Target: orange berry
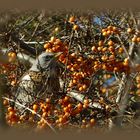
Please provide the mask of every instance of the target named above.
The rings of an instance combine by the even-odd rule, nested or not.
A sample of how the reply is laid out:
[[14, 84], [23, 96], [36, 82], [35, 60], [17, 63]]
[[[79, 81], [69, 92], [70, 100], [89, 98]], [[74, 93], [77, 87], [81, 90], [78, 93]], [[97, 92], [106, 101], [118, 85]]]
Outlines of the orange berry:
[[8, 115], [10, 118], [14, 117], [15, 113], [14, 111], [10, 111]]
[[99, 46], [103, 46], [103, 44], [104, 44], [102, 40], [101, 39], [98, 43]]
[[70, 70], [73, 71], [74, 71], [74, 67], [71, 67]]
[[128, 28], [127, 31], [127, 33], [132, 33], [133, 29], [132, 31], [132, 28]]
[[78, 90], [81, 91], [83, 91], [83, 87], [81, 85]]
[[63, 100], [65, 101], [63, 102], [68, 102], [70, 97], [66, 96], [65, 96]]
[[113, 30], [113, 27], [112, 26], [108, 26], [107, 29], [109, 30]]
[[9, 52], [8, 55], [8, 57], [11, 57], [12, 52]]
[[60, 117], [58, 121], [61, 123], [63, 122], [63, 118], [61, 116], [61, 119]]
[[115, 54], [114, 56], [113, 54], [109, 56], [109, 59], [110, 61], [115, 59]]
[[46, 49], [50, 48], [51, 47], [51, 43], [49, 42], [45, 44], [44, 47]]
[[84, 99], [84, 104], [89, 104], [89, 99]]
[[8, 100], [4, 99], [3, 101], [3, 105], [6, 106], [9, 104]]
[[86, 120], [84, 118], [82, 121], [82, 124], [86, 124]]
[[76, 57], [76, 53], [71, 53], [73, 54], [69, 54], [71, 55], [69, 56]]
[[123, 64], [126, 66], [130, 65], [129, 64], [129, 59], [127, 58], [125, 58]]
[[95, 124], [95, 119], [92, 118], [90, 121], [90, 124], [93, 125]]
[[133, 37], [132, 40], [132, 42], [137, 42], [137, 37]]
[[117, 27], [113, 26], [112, 30], [113, 32], [117, 32]]
[[94, 52], [98, 51], [96, 50], [98, 49], [94, 46], [90, 49]]
[[68, 107], [64, 107], [63, 110], [64, 112], [68, 112], [69, 108], [68, 110]]
[[12, 58], [15, 58], [16, 57], [16, 53], [14, 52], [12, 52], [11, 55]]
[[114, 71], [117, 72], [119, 70], [118, 67], [114, 67]]
[[140, 84], [137, 84], [137, 88], [140, 89]]
[[88, 108], [88, 104], [83, 104], [83, 108]]
[[64, 117], [64, 118], [68, 118], [70, 115], [70, 113], [69, 112], [65, 112]]
[[87, 87], [87, 86], [85, 83], [82, 87], [84, 91]]
[[72, 105], [70, 104], [69, 103], [67, 107], [70, 109], [72, 108]]
[[140, 37], [137, 37], [137, 41], [139, 44], [140, 40]]
[[82, 103], [78, 103], [77, 108], [81, 110], [83, 107]]
[[72, 81], [73, 84], [76, 84], [77, 82], [76, 78], [75, 80], [74, 78]]
[[46, 98], [46, 103], [50, 103], [51, 102], [50, 98]]
[[47, 112], [43, 112], [42, 116], [43, 118], [47, 117]]
[[75, 21], [75, 17], [73, 16], [72, 15], [69, 19], [69, 23], [70, 21], [71, 23]]
[[108, 45], [111, 46], [115, 45], [114, 44], [114, 43], [111, 39], [109, 42], [108, 40]]
[[8, 112], [13, 111], [15, 110], [11, 107], [8, 107]]
[[73, 25], [73, 30], [78, 30], [79, 28], [79, 26], [77, 25]]
[[14, 79], [12, 82], [11, 80], [11, 85], [14, 86], [16, 85], [16, 81]]
[[114, 52], [115, 50], [116, 49], [112, 46], [109, 46], [108, 50], [111, 52]]
[[100, 58], [104, 61], [107, 61], [108, 57], [104, 55]]
[[54, 43], [56, 39], [53, 35], [50, 39], [50, 42], [53, 43]]
[[107, 51], [107, 47], [103, 47], [102, 50], [102, 52], [106, 52]]
[[38, 109], [38, 105], [36, 104], [33, 105], [33, 110], [37, 110]]
[[103, 88], [101, 89], [102, 93], [106, 93], [107, 89], [105, 88]]
[[82, 59], [84, 58], [80, 57], [76, 60], [80, 62], [84, 60]]
[[56, 32], [60, 31], [59, 30], [59, 27], [57, 27], [53, 30]]
[[107, 31], [107, 29], [102, 29], [102, 33]]
[[139, 75], [136, 77], [136, 81], [139, 82], [140, 82], [140, 76]]
[[108, 34], [106, 35], [110, 35], [111, 33], [111, 31], [109, 29], [106, 33]]
[[55, 39], [54, 45], [61, 45], [62, 43], [60, 39]]
[[121, 46], [118, 50], [118, 54], [119, 52], [120, 54], [124, 52], [124, 50]]
[[106, 31], [101, 34], [106, 37], [107, 35], [108, 37], [108, 33]]
[[100, 46], [96, 49], [98, 49], [98, 51], [102, 51], [103, 47], [104, 46]]

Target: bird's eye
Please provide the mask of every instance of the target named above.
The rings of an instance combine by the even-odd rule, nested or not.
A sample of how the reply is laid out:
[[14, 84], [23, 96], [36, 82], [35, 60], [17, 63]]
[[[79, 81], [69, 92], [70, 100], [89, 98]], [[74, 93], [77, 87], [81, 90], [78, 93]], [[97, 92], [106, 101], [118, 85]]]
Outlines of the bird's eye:
[[53, 57], [54, 56], [46, 56], [45, 59], [47, 61], [51, 60]]

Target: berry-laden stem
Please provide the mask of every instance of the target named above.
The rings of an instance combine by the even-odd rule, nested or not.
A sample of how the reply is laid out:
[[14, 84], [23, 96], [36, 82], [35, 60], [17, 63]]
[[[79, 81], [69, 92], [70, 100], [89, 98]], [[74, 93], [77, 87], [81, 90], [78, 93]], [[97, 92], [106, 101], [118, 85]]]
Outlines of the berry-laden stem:
[[74, 35], [74, 31], [72, 31], [72, 33], [70, 37], [70, 41], [68, 47], [68, 52], [66, 58], [66, 62], [64, 72], [64, 79], [63, 92], [64, 94], [66, 91], [66, 87], [67, 73], [67, 67], [69, 58], [70, 50], [73, 40]]

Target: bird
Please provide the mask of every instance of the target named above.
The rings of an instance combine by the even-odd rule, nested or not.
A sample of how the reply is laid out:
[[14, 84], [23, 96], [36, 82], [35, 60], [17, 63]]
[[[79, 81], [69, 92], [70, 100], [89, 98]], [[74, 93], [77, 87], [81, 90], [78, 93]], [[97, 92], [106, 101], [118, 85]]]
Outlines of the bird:
[[[28, 107], [29, 107], [39, 98], [45, 99], [45, 97], [49, 94], [57, 94], [60, 90], [60, 77], [63, 71], [63, 67], [62, 63], [58, 61], [58, 57], [63, 53], [61, 52], [54, 53], [52, 52], [43, 52], [38, 56], [33, 64], [29, 70], [23, 74], [23, 76], [19, 79], [16, 92], [14, 96], [14, 100], [15, 102], [14, 107], [18, 109], [19, 112], [21, 112], [21, 114], [26, 111], [26, 108], [24, 108], [25, 106]], [[23, 105], [23, 106], [21, 106], [18, 104], [15, 103], [19, 103]]]

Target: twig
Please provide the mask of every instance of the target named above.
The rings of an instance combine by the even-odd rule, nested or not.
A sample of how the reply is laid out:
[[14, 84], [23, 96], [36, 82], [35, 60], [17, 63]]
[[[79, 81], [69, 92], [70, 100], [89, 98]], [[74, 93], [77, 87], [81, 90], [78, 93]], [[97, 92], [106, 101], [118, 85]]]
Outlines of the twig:
[[[85, 98], [86, 98], [86, 96], [82, 94], [75, 91], [70, 91], [66, 94], [69, 96], [74, 98], [79, 101], [83, 103]], [[90, 108], [103, 109], [103, 107], [101, 106], [102, 105], [97, 102], [92, 102], [91, 98], [90, 100], [89, 98], [89, 106]]]
[[[36, 49], [32, 47], [27, 44], [22, 40], [15, 36], [17, 35], [15, 33], [11, 33], [10, 35], [12, 40], [19, 45], [19, 47], [27, 51], [31, 54], [35, 56], [36, 56]], [[41, 48], [38, 48], [37, 51], [39, 53], [40, 53], [45, 49]]]
[[35, 112], [31, 109], [30, 108], [23, 105], [17, 102], [16, 102], [13, 100], [6, 97], [3, 97], [3, 99], [5, 99], [9, 101], [13, 102], [18, 105], [24, 108], [26, 108], [26, 110], [31, 111], [29, 112], [33, 113], [40, 118], [44, 120], [43, 121], [51, 128], [51, 130], [57, 134], [56, 130], [46, 121], [48, 120], [45, 120], [45, 119], [40, 116], [42, 115], [39, 115], [39, 114]]

